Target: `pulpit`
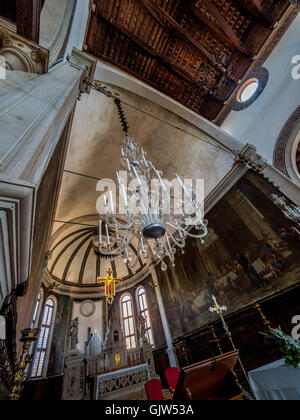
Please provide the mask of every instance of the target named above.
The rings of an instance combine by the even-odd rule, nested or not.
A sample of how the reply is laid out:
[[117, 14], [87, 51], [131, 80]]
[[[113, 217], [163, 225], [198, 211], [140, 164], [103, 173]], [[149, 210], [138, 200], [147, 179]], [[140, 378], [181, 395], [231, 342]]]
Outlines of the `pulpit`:
[[238, 380], [234, 370], [238, 360], [239, 351], [235, 351], [198, 363], [183, 368], [173, 398], [176, 401], [203, 400], [239, 400], [243, 398], [242, 389], [238, 382]]

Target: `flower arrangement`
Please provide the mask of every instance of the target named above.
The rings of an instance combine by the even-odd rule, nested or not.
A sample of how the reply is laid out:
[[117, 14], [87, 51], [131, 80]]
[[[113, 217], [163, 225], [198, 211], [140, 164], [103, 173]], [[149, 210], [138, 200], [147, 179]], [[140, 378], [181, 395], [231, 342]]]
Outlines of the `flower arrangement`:
[[263, 335], [279, 344], [283, 357], [284, 355], [286, 365], [292, 366], [296, 368], [300, 367], [300, 340], [295, 340], [290, 336], [286, 335], [280, 328], [276, 329], [272, 329], [267, 333], [260, 333]]

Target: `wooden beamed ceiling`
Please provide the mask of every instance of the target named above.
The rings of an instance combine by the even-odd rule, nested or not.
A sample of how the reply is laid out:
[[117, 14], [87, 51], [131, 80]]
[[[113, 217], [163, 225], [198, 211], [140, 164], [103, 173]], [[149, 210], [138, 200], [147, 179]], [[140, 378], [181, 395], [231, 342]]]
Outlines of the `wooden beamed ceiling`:
[[40, 18], [41, 12], [45, 2], [45, 0], [0, 0], [0, 16], [13, 22], [16, 24], [17, 32], [20, 35], [32, 41], [39, 43], [40, 28]]
[[115, 0], [94, 0], [95, 7], [91, 17], [86, 40], [87, 51], [100, 59], [113, 65], [131, 74], [207, 118], [213, 120], [217, 117], [253, 62], [253, 58], [258, 54], [268, 38], [272, 35], [275, 23], [280, 20], [290, 5], [290, 0]]

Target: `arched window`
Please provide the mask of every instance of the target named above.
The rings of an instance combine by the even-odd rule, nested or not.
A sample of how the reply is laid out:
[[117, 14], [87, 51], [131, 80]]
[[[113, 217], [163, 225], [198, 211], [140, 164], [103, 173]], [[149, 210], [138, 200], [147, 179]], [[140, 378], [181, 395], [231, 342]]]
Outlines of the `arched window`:
[[49, 347], [50, 342], [53, 329], [51, 328], [53, 324], [54, 316], [55, 303], [53, 299], [49, 298], [45, 305], [41, 327], [41, 329], [37, 343], [35, 354], [33, 361], [32, 368], [31, 377], [41, 377], [43, 373], [43, 370], [47, 356], [47, 351]]
[[134, 318], [133, 311], [132, 300], [131, 296], [127, 294], [123, 297], [121, 301], [122, 309], [122, 314], [123, 322], [124, 334], [126, 342], [126, 345], [128, 350], [135, 349], [136, 347], [136, 339], [134, 323]]
[[144, 288], [140, 288], [138, 292], [139, 307], [141, 313], [145, 319], [146, 323], [146, 333], [148, 340], [151, 345], [154, 345], [153, 335], [151, 325], [150, 315], [147, 301], [146, 292]]
[[43, 289], [40, 289], [38, 297], [34, 311], [32, 322], [32, 328], [37, 328], [39, 321], [39, 319], [43, 303]]

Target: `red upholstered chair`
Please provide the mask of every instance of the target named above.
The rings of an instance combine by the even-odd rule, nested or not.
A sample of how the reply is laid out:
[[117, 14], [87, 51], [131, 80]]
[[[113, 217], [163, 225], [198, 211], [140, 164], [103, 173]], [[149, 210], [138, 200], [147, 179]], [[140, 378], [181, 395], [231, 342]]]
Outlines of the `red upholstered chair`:
[[162, 389], [161, 381], [158, 379], [154, 379], [145, 383], [145, 387], [147, 395], [148, 400], [153, 401], [160, 401], [164, 400]]
[[172, 368], [170, 368], [166, 369], [164, 373], [168, 383], [168, 385], [172, 394], [175, 392], [180, 376], [180, 372], [178, 368], [174, 367]]

